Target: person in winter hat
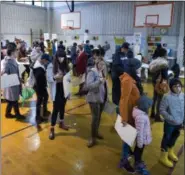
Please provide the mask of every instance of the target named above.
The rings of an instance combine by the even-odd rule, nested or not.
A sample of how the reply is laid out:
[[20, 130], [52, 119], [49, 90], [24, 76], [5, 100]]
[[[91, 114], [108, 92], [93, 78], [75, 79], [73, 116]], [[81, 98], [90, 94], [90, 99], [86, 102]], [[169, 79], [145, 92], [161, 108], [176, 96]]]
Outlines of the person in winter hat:
[[[35, 80], [34, 90], [35, 90], [37, 96], [36, 113], [36, 120], [37, 128], [40, 129], [40, 123], [44, 121], [45, 121], [43, 117], [46, 116], [44, 117], [48, 117], [50, 113], [47, 109], [48, 98], [47, 83], [46, 75], [46, 71], [45, 67], [47, 66], [50, 61], [50, 56], [47, 54], [43, 54], [41, 58], [41, 59], [36, 61], [33, 67], [33, 73]], [[41, 117], [41, 105], [43, 105], [43, 115], [45, 116]]]
[[142, 162], [142, 157], [145, 146], [150, 144], [152, 140], [151, 131], [151, 129], [149, 117], [148, 115], [149, 109], [152, 105], [152, 100], [147, 97], [146, 95], [142, 95], [137, 102], [137, 107], [134, 108], [132, 113], [135, 123], [135, 125], [137, 132], [136, 144], [134, 152], [135, 164], [135, 168], [136, 172], [142, 175], [148, 175], [150, 174], [146, 168], [146, 167], [143, 161]]
[[163, 117], [165, 121], [164, 124], [164, 133], [161, 144], [161, 155], [160, 159], [159, 159], [162, 164], [168, 167], [173, 167], [173, 161], [177, 162], [179, 158], [175, 155], [174, 151], [174, 147], [178, 138], [180, 134], [180, 130], [184, 124], [185, 119], [184, 116], [184, 94], [182, 91], [182, 84], [180, 80], [178, 79], [172, 78], [169, 84], [171, 92], [163, 97], [163, 98], [160, 105], [160, 113]]

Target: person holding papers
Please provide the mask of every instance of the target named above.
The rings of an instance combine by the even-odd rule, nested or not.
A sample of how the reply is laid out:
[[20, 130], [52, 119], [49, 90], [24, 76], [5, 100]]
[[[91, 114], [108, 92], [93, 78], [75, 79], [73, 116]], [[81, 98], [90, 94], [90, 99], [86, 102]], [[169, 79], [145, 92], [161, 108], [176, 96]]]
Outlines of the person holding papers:
[[55, 80], [56, 84], [56, 89], [53, 89], [55, 94], [54, 96], [52, 117], [51, 118], [51, 126], [49, 138], [50, 140], [54, 140], [55, 139], [55, 135], [54, 128], [55, 127], [58, 115], [59, 114], [60, 119], [59, 126], [60, 128], [65, 130], [69, 130], [69, 127], [64, 124], [64, 119], [65, 107], [67, 100], [65, 97], [64, 92], [64, 88], [63, 79], [66, 74], [70, 71], [69, 67], [67, 63], [67, 60], [65, 51], [63, 49], [59, 49], [57, 52], [55, 58], [54, 56], [53, 73], [53, 79]]
[[[137, 101], [139, 100], [140, 96], [143, 92], [143, 87], [142, 89], [141, 81], [137, 74], [138, 71], [141, 66], [141, 62], [137, 59], [133, 58], [129, 58], [126, 63], [127, 69], [124, 70], [127, 71], [120, 76], [121, 88], [121, 96], [119, 106], [120, 111], [120, 115], [122, 118], [122, 122], [124, 127], [127, 123], [130, 124], [132, 126], [134, 126], [134, 120], [132, 116], [132, 112], [134, 107], [137, 105]], [[122, 156], [119, 167], [125, 169], [129, 172], [134, 173], [135, 171], [133, 167], [130, 164], [128, 160], [130, 148], [128, 144], [124, 143], [123, 144], [123, 151]]]
[[[4, 89], [4, 97], [7, 101], [6, 114], [5, 113], [6, 118], [10, 118], [25, 119], [25, 116], [24, 116], [20, 114], [18, 101], [19, 99], [19, 95], [21, 95], [21, 83], [20, 85], [12, 86], [13, 87], [8, 87]], [[17, 74], [17, 75], [19, 78], [20, 84], [21, 82], [21, 80], [19, 76], [19, 70], [17, 62], [16, 63], [17, 51], [16, 44], [14, 43], [9, 43], [7, 47], [7, 56], [4, 69], [3, 74], [9, 74], [7, 75], [13, 74]], [[12, 108], [14, 108], [15, 114], [16, 115], [13, 115], [11, 114]]]

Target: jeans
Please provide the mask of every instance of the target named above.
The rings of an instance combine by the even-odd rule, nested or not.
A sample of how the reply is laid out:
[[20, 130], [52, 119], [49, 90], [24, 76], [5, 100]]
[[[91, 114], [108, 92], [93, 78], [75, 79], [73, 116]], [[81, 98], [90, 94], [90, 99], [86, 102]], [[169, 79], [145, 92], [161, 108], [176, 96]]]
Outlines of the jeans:
[[43, 112], [46, 112], [47, 110], [47, 106], [48, 98], [49, 96], [46, 88], [44, 89], [43, 89], [42, 93], [41, 93], [36, 90], [37, 99], [36, 108], [36, 121], [39, 121], [41, 118], [41, 105], [43, 105]]
[[101, 115], [103, 111], [105, 103], [102, 104], [98, 103], [89, 103], [91, 111], [92, 118], [91, 129], [91, 134], [92, 138], [95, 138], [98, 134], [99, 127], [101, 119]]
[[168, 148], [172, 148], [175, 144], [180, 134], [181, 125], [176, 126], [174, 125], [168, 124], [166, 121], [164, 124], [164, 133], [163, 138], [161, 143], [161, 147], [162, 151], [166, 151], [167, 153], [168, 149]]
[[55, 103], [54, 101], [53, 106], [53, 110], [51, 120], [51, 126], [55, 126], [56, 124], [57, 118], [59, 113], [60, 119], [61, 120], [65, 119], [64, 118], [65, 109], [66, 101], [67, 101], [65, 98], [64, 101], [59, 105], [61, 105], [59, 109]]

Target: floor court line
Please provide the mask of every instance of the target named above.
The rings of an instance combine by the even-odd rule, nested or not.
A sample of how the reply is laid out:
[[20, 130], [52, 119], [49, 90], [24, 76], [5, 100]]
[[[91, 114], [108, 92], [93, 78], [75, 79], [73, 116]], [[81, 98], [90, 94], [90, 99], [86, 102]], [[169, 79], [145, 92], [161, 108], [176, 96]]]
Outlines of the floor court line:
[[[25, 127], [12, 132], [5, 135], [1, 137], [1, 140], [8, 137], [13, 135], [24, 130], [34, 126], [35, 125], [30, 124], [32, 125], [29, 125]], [[65, 113], [76, 109], [83, 106], [87, 104], [88, 103], [85, 103], [81, 104], [77, 106], [75, 106], [75, 107], [70, 109], [65, 112]]]

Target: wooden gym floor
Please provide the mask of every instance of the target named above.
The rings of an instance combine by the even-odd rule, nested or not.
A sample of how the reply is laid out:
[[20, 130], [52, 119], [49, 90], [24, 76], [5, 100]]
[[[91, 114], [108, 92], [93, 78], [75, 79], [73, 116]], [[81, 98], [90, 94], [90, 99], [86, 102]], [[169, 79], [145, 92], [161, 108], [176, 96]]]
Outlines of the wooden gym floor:
[[[56, 125], [56, 137], [53, 142], [48, 139], [50, 123], [41, 124], [43, 129], [39, 134], [36, 129], [32, 124], [34, 123], [35, 103], [35, 97], [23, 107], [21, 109], [22, 114], [26, 114], [27, 118], [25, 122], [17, 121], [13, 119], [7, 119], [4, 117], [6, 104], [4, 103], [1, 104], [1, 129], [2, 137], [1, 141], [2, 147], [2, 175], [96, 175], [127, 175], [128, 173], [122, 170], [118, 169], [118, 165], [120, 158], [122, 143], [119, 137], [113, 128], [114, 122], [116, 118], [116, 114], [113, 116], [108, 116], [107, 114], [103, 113], [100, 129], [105, 138], [103, 141], [99, 141], [98, 145], [93, 148], [89, 149], [86, 146], [90, 133], [90, 126], [91, 120], [89, 108], [84, 98], [77, 99], [74, 95], [72, 99], [67, 102], [65, 118], [67, 124], [71, 126], [71, 130], [67, 132], [60, 129]], [[179, 153], [179, 161], [172, 170], [165, 167], [158, 163], [158, 159], [160, 155], [160, 144], [163, 132], [163, 123], [152, 123], [153, 142], [150, 146], [146, 147], [143, 158], [145, 161], [152, 175], [184, 175], [184, 132], [182, 131], [175, 148], [176, 152]], [[152, 87], [149, 83], [144, 85], [145, 90], [151, 98], [152, 95]], [[77, 92], [78, 88], [72, 88], [73, 93]], [[50, 101], [49, 105], [49, 109], [52, 110], [52, 104]], [[111, 98], [111, 83], [109, 83], [110, 90], [110, 100]]]

